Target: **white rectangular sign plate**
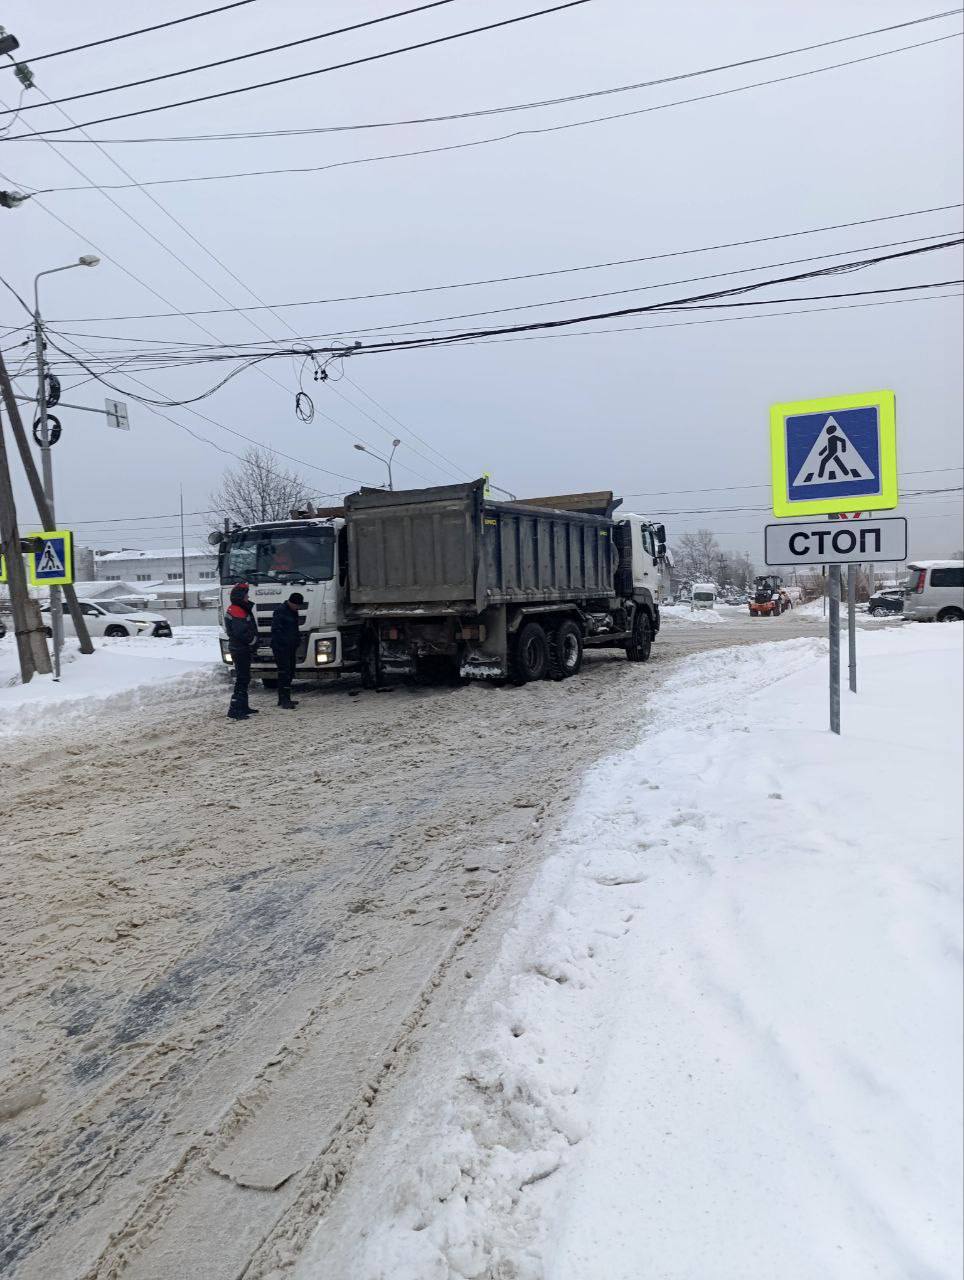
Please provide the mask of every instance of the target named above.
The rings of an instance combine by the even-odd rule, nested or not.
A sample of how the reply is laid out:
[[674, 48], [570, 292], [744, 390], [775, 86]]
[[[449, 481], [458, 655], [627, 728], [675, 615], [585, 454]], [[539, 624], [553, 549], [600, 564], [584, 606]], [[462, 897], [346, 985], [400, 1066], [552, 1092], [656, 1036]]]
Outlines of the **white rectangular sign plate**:
[[765, 526], [765, 563], [769, 566], [810, 565], [825, 565], [876, 562], [900, 562], [907, 558], [907, 522], [904, 517], [852, 521], [848, 523], [830, 521], [786, 522]]
[[105, 413], [108, 425], [116, 429], [130, 431], [127, 404], [118, 400], [107, 398], [105, 402]]

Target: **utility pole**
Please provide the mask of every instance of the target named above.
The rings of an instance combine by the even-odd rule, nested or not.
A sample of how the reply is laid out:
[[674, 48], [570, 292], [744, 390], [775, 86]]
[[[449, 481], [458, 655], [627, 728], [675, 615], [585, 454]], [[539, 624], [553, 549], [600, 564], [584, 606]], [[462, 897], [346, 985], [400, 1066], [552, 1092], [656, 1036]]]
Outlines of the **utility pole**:
[[182, 587], [182, 626], [184, 622], [183, 614], [187, 608], [186, 560], [184, 525], [184, 515], [183, 486], [179, 484], [180, 516], [181, 573]]
[[[37, 283], [35, 279], [35, 300], [34, 323], [35, 353], [38, 380], [37, 395], [37, 406], [41, 428], [41, 453], [44, 491], [51, 517], [51, 524], [44, 523], [44, 528], [53, 530], [55, 526], [52, 463], [50, 454], [51, 446], [47, 402], [43, 332], [37, 299]], [[60, 658], [64, 640], [63, 611], [60, 588], [52, 586], [48, 588], [52, 639], [54, 679], [59, 681], [61, 672]]]
[[[41, 523], [47, 531], [54, 528], [53, 513], [50, 509], [39, 478], [5, 363], [0, 354], [0, 393], [7, 408], [18, 449]], [[89, 655], [95, 651], [73, 586], [69, 585], [63, 589], [80, 647], [81, 653]]]
[[6, 449], [2, 418], [0, 418], [0, 551], [3, 555], [6, 567], [22, 683], [29, 683], [35, 673], [49, 674], [51, 670], [50, 661], [37, 604], [29, 595], [24, 567], [12, 485]]

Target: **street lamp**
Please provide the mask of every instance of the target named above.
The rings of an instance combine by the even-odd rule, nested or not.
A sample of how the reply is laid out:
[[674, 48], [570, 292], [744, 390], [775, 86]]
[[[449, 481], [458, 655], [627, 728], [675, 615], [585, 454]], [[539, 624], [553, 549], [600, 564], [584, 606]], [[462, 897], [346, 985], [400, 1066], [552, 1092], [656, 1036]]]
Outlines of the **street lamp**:
[[388, 473], [388, 490], [393, 492], [392, 461], [396, 450], [401, 443], [400, 439], [396, 438], [392, 440], [392, 451], [387, 459], [362, 443], [354, 443], [354, 448], [359, 451], [369, 454], [382, 462], [386, 465]]
[[[39, 301], [39, 279], [44, 276], [71, 269], [79, 266], [96, 267], [101, 259], [95, 255], [84, 254], [74, 263], [40, 272], [34, 277], [34, 320], [35, 352], [38, 382], [37, 403], [41, 436], [40, 441], [44, 491], [50, 510], [51, 518], [54, 522], [54, 495], [47, 402], [43, 330]], [[49, 587], [49, 596], [53, 654], [54, 680], [60, 680], [60, 654], [63, 644], [63, 612], [60, 588]]]

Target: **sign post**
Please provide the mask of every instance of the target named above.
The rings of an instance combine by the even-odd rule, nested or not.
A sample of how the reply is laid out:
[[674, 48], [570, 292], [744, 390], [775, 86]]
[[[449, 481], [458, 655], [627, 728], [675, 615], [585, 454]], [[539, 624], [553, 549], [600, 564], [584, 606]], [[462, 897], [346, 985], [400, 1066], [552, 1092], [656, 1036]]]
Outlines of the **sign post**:
[[851, 692], [857, 692], [856, 624], [855, 614], [856, 604], [856, 583], [857, 565], [850, 563], [847, 568], [848, 642], [849, 674], [849, 685]]
[[[820, 515], [834, 517], [891, 509], [899, 505], [896, 436], [896, 397], [890, 390], [778, 404], [771, 406], [770, 427], [774, 515], [780, 518]], [[858, 530], [805, 523], [765, 527], [766, 565], [818, 564], [829, 567], [830, 731], [840, 734], [840, 638], [841, 564], [847, 564], [849, 687], [856, 693], [856, 565], [860, 562], [906, 559], [906, 519], [873, 519]]]
[[840, 735], [840, 612], [841, 586], [840, 567], [836, 564], [831, 564], [829, 572], [829, 668], [830, 728], [833, 733]]

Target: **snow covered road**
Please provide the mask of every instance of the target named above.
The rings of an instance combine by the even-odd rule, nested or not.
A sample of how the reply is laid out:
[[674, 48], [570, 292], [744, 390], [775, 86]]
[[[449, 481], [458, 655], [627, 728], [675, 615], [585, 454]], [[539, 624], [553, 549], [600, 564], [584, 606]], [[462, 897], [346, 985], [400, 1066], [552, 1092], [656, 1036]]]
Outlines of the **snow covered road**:
[[[600, 655], [574, 681], [515, 689], [410, 690], [352, 696], [346, 687], [307, 692], [296, 716], [267, 713], [243, 726], [225, 722], [226, 685], [197, 672], [116, 697], [96, 684], [59, 726], [49, 705], [40, 719], [25, 718], [17, 762], [5, 768], [2, 807], [8, 890], [0, 912], [3, 945], [0, 1104], [0, 1272], [15, 1277], [265, 1278], [293, 1261], [383, 1119], [395, 1088], [424, 1069], [418, 1046], [457, 1008], [491, 961], [590, 764], [633, 740], [639, 719], [661, 702], [681, 654], [821, 631], [819, 622], [789, 616], [766, 626], [748, 620], [712, 628], [669, 622], [646, 668]], [[355, 1280], [353, 1265], [324, 1275]]]

